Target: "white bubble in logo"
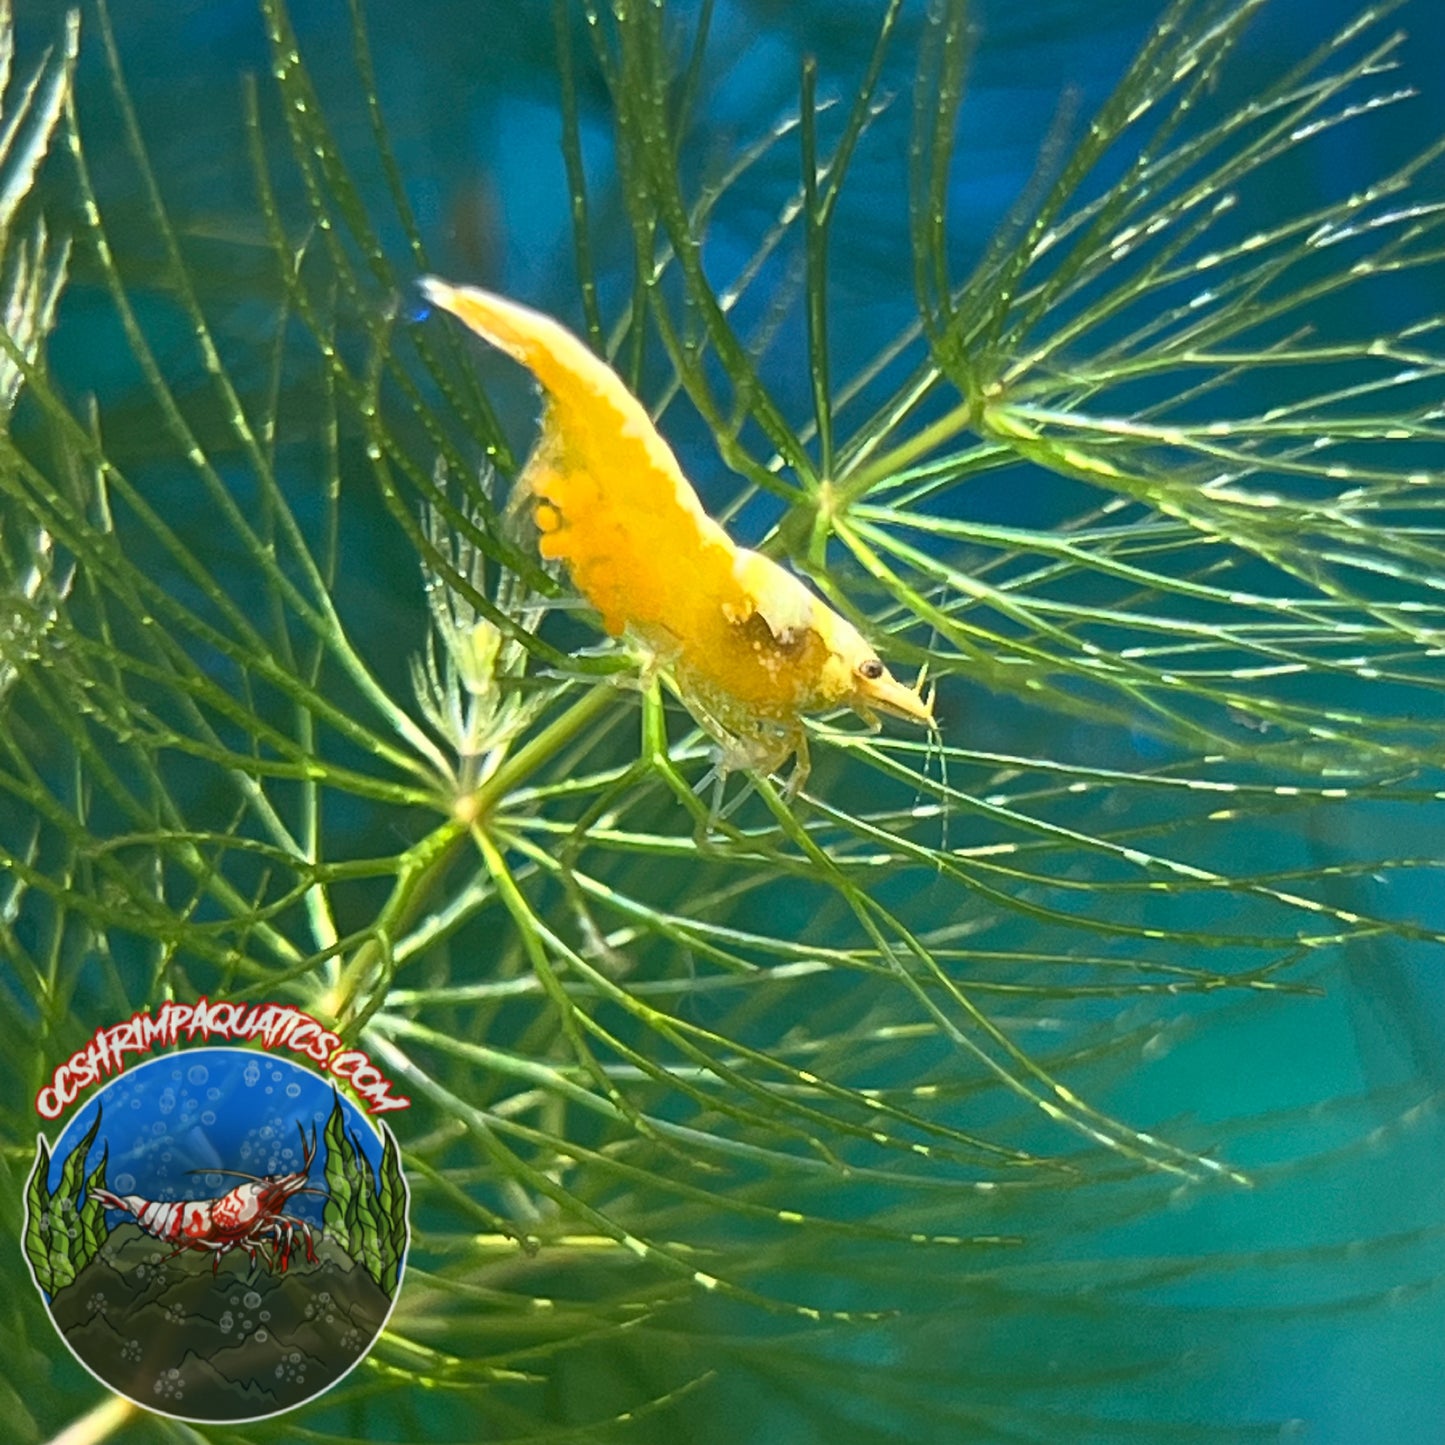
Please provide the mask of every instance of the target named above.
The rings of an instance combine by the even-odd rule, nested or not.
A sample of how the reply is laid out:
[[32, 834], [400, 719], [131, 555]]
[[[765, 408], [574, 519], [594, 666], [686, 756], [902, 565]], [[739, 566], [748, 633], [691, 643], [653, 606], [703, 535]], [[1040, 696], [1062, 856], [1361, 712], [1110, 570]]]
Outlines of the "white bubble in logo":
[[[331, 1092], [298, 1066], [217, 1050], [181, 1057], [175, 1083], [168, 1082], [169, 1061], [143, 1080], [126, 1080], [112, 1093], [116, 1134], [106, 1136], [114, 1168], [109, 1187], [124, 1196], [148, 1195], [163, 1222], [178, 1219], [181, 1201], [191, 1201], [187, 1212], [235, 1193], [245, 1200], [258, 1185], [239, 1181], [312, 1172], [317, 1202], [251, 1242], [258, 1246], [249, 1263], [239, 1242], [228, 1241], [220, 1253], [180, 1249], [162, 1239], [151, 1240], [118, 1210], [103, 1210], [102, 1228], [126, 1241], [139, 1233], [133, 1288], [148, 1299], [179, 1281], [205, 1287], [224, 1308], [208, 1318], [171, 1305], [161, 1312], [153, 1332], [175, 1350], [160, 1350], [150, 1333], [132, 1329], [100, 1292], [88, 1290], [90, 1318], [105, 1320], [114, 1340], [116, 1378], [101, 1376], [122, 1395], [181, 1418], [210, 1414], [198, 1376], [193, 1388], [185, 1369], [205, 1352], [230, 1361], [245, 1353], [260, 1389], [275, 1389], [276, 1414], [320, 1393], [360, 1360], [386, 1321], [405, 1262], [405, 1236], [392, 1265], [392, 1289], [371, 1304], [356, 1328], [341, 1301], [313, 1288], [344, 1254], [315, 1218], [330, 1201], [319, 1166], [311, 1171], [308, 1153], [317, 1149], [309, 1129], [298, 1138], [298, 1121], [315, 1123], [317, 1143], [331, 1116]], [[343, 1099], [341, 1121], [372, 1171], [393, 1143], [372, 1141], [354, 1104]], [[320, 1332], [335, 1346], [325, 1364], [311, 1357], [304, 1343]], [[231, 1423], [234, 1412], [250, 1420], [254, 1402], [220, 1403], [218, 1422]], [[309, 1279], [313, 1239], [324, 1247], [315, 1280]], [[257, 1289], [249, 1288], [258, 1262], [269, 1276]], [[146, 1160], [144, 1181], [121, 1165]], [[127, 1126], [122, 1113], [127, 1102], [138, 1112]], [[237, 1080], [248, 1090], [245, 1100], [234, 1093]], [[256, 1088], [280, 1098], [256, 1099]], [[281, 1281], [289, 1263], [296, 1279]], [[368, 1176], [369, 1194], [379, 1190]]]

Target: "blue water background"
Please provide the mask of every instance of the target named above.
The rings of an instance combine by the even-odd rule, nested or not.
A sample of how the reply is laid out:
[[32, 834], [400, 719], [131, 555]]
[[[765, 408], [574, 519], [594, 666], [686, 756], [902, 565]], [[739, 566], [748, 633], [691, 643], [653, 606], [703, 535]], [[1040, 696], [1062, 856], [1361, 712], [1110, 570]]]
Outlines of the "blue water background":
[[[348, 1127], [374, 1171], [379, 1170], [383, 1143], [353, 1103], [317, 1074], [282, 1056], [241, 1049], [206, 1048], [165, 1055], [142, 1063], [115, 1077], [68, 1121], [53, 1147], [49, 1178], [51, 1189], [57, 1187], [65, 1161], [101, 1113], [101, 1128], [86, 1154], [86, 1176], [105, 1156], [107, 1186], [113, 1193], [164, 1202], [218, 1197], [243, 1181], [227, 1170], [257, 1176], [293, 1173], [302, 1167], [304, 1150], [298, 1124], [309, 1143], [314, 1129], [317, 1149], [307, 1175], [310, 1186], [325, 1189], [326, 1146], [320, 1141], [335, 1100], [339, 1098]], [[287, 1204], [287, 1211], [320, 1226], [325, 1199], [300, 1193]], [[108, 1211], [111, 1225], [125, 1221], [122, 1211]]]
[[[1261, 1174], [1255, 1191], [1180, 1192], [1171, 1207], [1121, 1218], [1092, 1237], [1091, 1257], [1117, 1260], [1121, 1278], [1148, 1261], [1215, 1260], [1215, 1267], [1158, 1281], [1144, 1307], [1129, 1295], [1110, 1313], [1106, 1270], [1082, 1297], [1063, 1281], [974, 1335], [966, 1322], [934, 1339], [921, 1389], [1036, 1408], [1029, 1441], [1156, 1440], [1150, 1420], [1176, 1421], [1182, 1439], [1301, 1439], [1324, 1445], [1425, 1445], [1445, 1441], [1445, 1247], [1445, 1135], [1433, 1099], [1445, 1081], [1445, 975], [1435, 946], [1390, 940], [1334, 958], [1318, 975], [1327, 997], [1214, 1015], [1201, 1005], [1187, 1030], [1164, 1032], [1146, 1098], [1124, 1081], [1100, 1103], [1127, 1118], [1183, 1121], [1230, 1136], [1230, 1157]], [[414, 6], [369, 6], [382, 98], [411, 200], [438, 267], [579, 321], [555, 106], [550, 5], [426, 0]], [[982, 1], [954, 196], [960, 275], [1023, 186], [1067, 80], [1087, 113], [1107, 92], [1140, 42], [1156, 6], [1137, 0]], [[157, 167], [195, 243], [243, 247], [258, 238], [241, 153], [237, 74], [267, 66], [260, 26], [249, 4], [128, 0], [114, 18]], [[757, 2], [719, 5], [715, 45], [732, 67], [714, 119], [747, 137], [794, 102], [800, 54], [815, 51], [847, 81], [856, 74], [877, 5]], [[1421, 99], [1338, 133], [1290, 172], [1293, 190], [1252, 197], [1259, 225], [1361, 186], [1445, 128], [1445, 7], [1418, 0], [1400, 14], [1411, 35], [1397, 83], [1419, 84]], [[696, 1419], [688, 1438], [704, 1441], [1006, 1440], [1007, 1434], [909, 1424], [884, 1401], [821, 1402], [772, 1382], [731, 1396], [727, 1419]], [[904, 216], [852, 214], [838, 232], [836, 365], [841, 376], [911, 315]], [[341, 137], [362, 149], [365, 119], [354, 104], [344, 6], [304, 0], [293, 8], [300, 39]], [[58, 370], [121, 396], [136, 377], [101, 297], [78, 292], [56, 339]], [[1355, 12], [1336, 0], [1278, 0], [1250, 32], [1234, 74], [1273, 76]], [[1336, 840], [1348, 854], [1439, 852], [1439, 812], [1381, 810], [1374, 833]], [[1238, 839], [1238, 869], [1291, 866], [1331, 842], [1326, 819], [1316, 840], [1254, 828]], [[414, 576], [397, 571], [346, 600], [382, 629], [415, 603]], [[680, 417], [673, 440], [714, 506], [731, 491], [701, 428]], [[1384, 293], [1381, 318], [1433, 315], [1445, 307], [1438, 277], [1418, 272]], [[1394, 916], [1438, 917], [1438, 872], [1388, 886]], [[1053, 512], [1049, 478], [993, 500], [1001, 519], [1025, 525]], [[599, 187], [607, 180], [606, 122], [595, 92], [584, 107], [585, 152]], [[225, 296], [232, 336], [265, 335], [269, 305], [238, 290]], [[124, 1166], [150, 1188], [180, 1188], [177, 1165], [135, 1145]], [[131, 1076], [151, 1118], [177, 1067], [165, 1059]], [[1152, 1344], [1165, 1368], [1102, 1383], [1114, 1351], [1129, 1356]], [[886, 1363], [895, 1340], [884, 1330], [853, 1337], [862, 1368]], [[249, 1140], [240, 1126], [225, 1138], [204, 1134], [204, 1163], [234, 1160]], [[778, 398], [793, 416], [807, 409], [805, 367]], [[104, 90], [102, 68], [92, 47], [82, 62], [83, 95]], [[606, 296], [624, 246], [599, 243]], [[126, 186], [95, 165], [107, 201], [123, 211]], [[53, 6], [21, 5], [25, 26], [53, 19]], [[1155, 759], [1143, 737], [1125, 743], [1142, 767]], [[1061, 1203], [1060, 1237], [1086, 1227]], [[1270, 1167], [1303, 1154], [1319, 1162], [1298, 1172]], [[1003, 740], [978, 719], [980, 746]], [[870, 165], [902, 167], [901, 150]], [[1241, 1137], [1237, 1120], [1261, 1121]]]

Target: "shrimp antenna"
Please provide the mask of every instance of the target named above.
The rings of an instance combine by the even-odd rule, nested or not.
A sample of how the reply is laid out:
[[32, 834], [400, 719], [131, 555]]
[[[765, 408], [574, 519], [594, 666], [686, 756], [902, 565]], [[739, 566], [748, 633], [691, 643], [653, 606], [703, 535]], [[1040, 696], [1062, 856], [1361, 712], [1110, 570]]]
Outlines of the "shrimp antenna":
[[[258, 1176], [237, 1170], [218, 1168], [200, 1168], [185, 1171], [190, 1174], [223, 1174], [241, 1178], [258, 1183], [266, 1183], [271, 1176]], [[310, 1193], [320, 1195], [326, 1195], [326, 1191], [321, 1189], [309, 1186], [305, 1186], [292, 1193]]]
[[[940, 850], [946, 853], [948, 849], [949, 827], [949, 790], [946, 750], [942, 740], [941, 727], [933, 716], [937, 690], [937, 680], [929, 676], [929, 662], [925, 657], [915, 681], [914, 690], [923, 698], [930, 720], [927, 725], [928, 744], [924, 759], [923, 774], [927, 778], [929, 764], [936, 752], [940, 773], [940, 813], [941, 819]], [[937, 589], [930, 589], [930, 596], [933, 590], [945, 593], [949, 584], [940, 581]], [[931, 630], [931, 641], [937, 638], [937, 627]]]
[[[951, 791], [948, 778], [946, 749], [942, 739], [941, 730], [935, 722], [928, 730], [929, 753], [936, 751], [940, 769], [941, 811], [940, 851], [947, 854], [949, 847], [949, 815]], [[932, 692], [935, 688], [930, 690], [930, 706], [932, 701]]]

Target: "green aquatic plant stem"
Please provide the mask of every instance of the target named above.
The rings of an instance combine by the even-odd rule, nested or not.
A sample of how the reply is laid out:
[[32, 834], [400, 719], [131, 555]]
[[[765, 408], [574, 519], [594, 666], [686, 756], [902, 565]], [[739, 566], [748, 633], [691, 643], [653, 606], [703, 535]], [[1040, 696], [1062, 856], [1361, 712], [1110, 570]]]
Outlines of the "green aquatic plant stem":
[[506, 761], [468, 797], [458, 800], [457, 815], [470, 821], [485, 819], [500, 800], [526, 780], [588, 725], [600, 716], [617, 696], [617, 686], [610, 681], [593, 684], [583, 697], [550, 723]]
[[138, 1413], [136, 1405], [118, 1396], [111, 1396], [76, 1419], [51, 1438], [49, 1445], [91, 1445], [110, 1438], [116, 1431], [128, 1425]]
[[834, 481], [833, 490], [836, 510], [841, 511], [867, 494], [874, 486], [893, 477], [954, 437], [968, 426], [974, 417], [974, 407], [971, 399], [965, 399], [941, 417], [911, 437], [851, 474], [847, 473]]
[[[480, 787], [455, 799], [451, 816], [398, 857], [394, 889], [366, 937], [345, 966], [336, 991], [335, 1016], [344, 1035], [354, 1036], [383, 1002], [392, 967], [393, 947], [430, 904], [468, 837], [484, 838], [487, 820], [500, 801], [554, 757], [617, 698], [612, 684], [596, 684], [505, 762]], [[353, 1006], [364, 989], [371, 996], [359, 1009]]]
[[[398, 857], [392, 891], [361, 944], [344, 966], [335, 993], [335, 1005], [323, 1009], [336, 1019], [338, 1033], [348, 1040], [357, 1036], [376, 1009], [382, 1005], [393, 968], [394, 945], [426, 907], [468, 835], [466, 824], [454, 818], [445, 821]], [[359, 1008], [353, 1005], [364, 990], [369, 996]]]

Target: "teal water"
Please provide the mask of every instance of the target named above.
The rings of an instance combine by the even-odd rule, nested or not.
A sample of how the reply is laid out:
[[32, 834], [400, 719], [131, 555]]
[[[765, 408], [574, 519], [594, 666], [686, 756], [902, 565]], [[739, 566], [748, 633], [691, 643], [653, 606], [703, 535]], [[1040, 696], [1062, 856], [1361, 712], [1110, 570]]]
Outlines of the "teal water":
[[[991, 1253], [903, 1252], [850, 1240], [798, 1262], [770, 1243], [755, 1285], [857, 1311], [884, 1299], [900, 1316], [865, 1326], [821, 1325], [690, 1294], [647, 1329], [577, 1343], [542, 1366], [540, 1384], [498, 1383], [480, 1419], [473, 1395], [359, 1376], [295, 1422], [331, 1438], [390, 1440], [563, 1439], [861, 1445], [865, 1442], [1125, 1442], [1303, 1440], [1326, 1445], [1445, 1443], [1445, 1132], [1437, 1100], [1445, 1083], [1445, 987], [1440, 945], [1424, 938], [1362, 937], [1313, 952], [1296, 976], [1319, 993], [1102, 1001], [1072, 1017], [1070, 1039], [1099, 1049], [1070, 1082], [1113, 1115], [1226, 1158], [1253, 1178], [1250, 1188], [1134, 1176], [1062, 1189], [928, 1202], [927, 1229], [1022, 1236], [1024, 1245]], [[368, 10], [380, 96], [410, 200], [437, 268], [579, 321], [548, 4], [423, 2]], [[239, 77], [268, 66], [261, 23], [246, 2], [117, 0], [113, 22], [146, 137], [208, 309], [251, 385], [262, 386], [276, 298], [244, 156]], [[1138, 0], [1011, 5], [981, 0], [953, 201], [960, 275], [1026, 183], [1065, 86], [1085, 115], [1100, 102], [1141, 40], [1153, 6]], [[1253, 873], [1380, 857], [1420, 859], [1420, 867], [1331, 879], [1328, 903], [1441, 929], [1439, 801], [1261, 815], [1187, 841], [1194, 862]], [[875, 5], [720, 4], [713, 26], [725, 74], [706, 93], [694, 165], [760, 131], [795, 102], [799, 57], [813, 52], [843, 91], [865, 60]], [[834, 335], [840, 376], [913, 314], [907, 227], [898, 211], [908, 102], [900, 99], [881, 123], [837, 226]], [[1248, 222], [1261, 227], [1367, 183], [1445, 128], [1445, 10], [1418, 0], [1399, 13], [1410, 38], [1390, 85], [1417, 84], [1421, 98], [1328, 138], [1268, 193], [1250, 195]], [[197, 533], [207, 519], [169, 459], [95, 271], [81, 255], [53, 350], [53, 369], [71, 395], [100, 398], [110, 447]], [[1130, 772], [1172, 761], [1143, 729], [1086, 727], [958, 680], [942, 694], [974, 748], [1049, 753]], [[86, 45], [79, 78], [79, 118], [120, 263], [145, 279], [159, 255], [110, 106], [99, 47]], [[416, 570], [375, 498], [358, 486], [345, 535], [367, 564], [342, 573], [341, 606], [372, 639], [416, 624]], [[344, 6], [297, 0], [293, 20], [328, 114], [378, 215], [385, 205], [354, 77]], [[1252, 78], [1277, 74], [1346, 20], [1352, 5], [1279, 0], [1248, 35], [1229, 84], [1246, 95]], [[600, 84], [584, 70], [581, 138], [599, 208], [597, 258], [604, 304], [616, 305], [629, 265]], [[796, 153], [763, 165], [709, 255], [723, 273], [741, 263], [794, 179]], [[1043, 474], [978, 492], [975, 517], [1010, 525], [1042, 525], [1074, 506], [1077, 487]], [[100, 1399], [57, 1348], [27, 1406], [47, 1438]], [[731, 494], [704, 427], [677, 411], [668, 432], [706, 497]], [[1445, 311], [1439, 270], [1404, 277], [1376, 301], [1393, 325]], [[174, 310], [141, 279], [136, 298], [179, 377], [192, 367]], [[669, 1409], [593, 1431], [589, 1425], [707, 1372], [716, 1373]], [[525, 390], [493, 366], [508, 435], [525, 440], [532, 404]], [[242, 1438], [140, 1420], [116, 1434], [124, 1441]], [[470, 1327], [462, 1313], [443, 1313], [425, 1348], [461, 1351]], [[21, 4], [22, 44], [48, 34], [58, 7]], [[555, 1265], [516, 1278], [520, 1294], [577, 1286]], [[902, 1208], [883, 1186], [851, 1198], [850, 1218]], [[360, 843], [389, 834], [361, 810], [332, 821]], [[809, 407], [803, 364], [777, 390], [790, 415]], [[983, 1128], [993, 1105], [964, 1096], [949, 1122]], [[406, 651], [376, 646], [377, 669], [404, 688]], [[1050, 1011], [1020, 1012], [1018, 1030], [1050, 1048]], [[455, 1217], [436, 1206], [432, 1262], [440, 1270]], [[1319, 326], [1379, 321], [1326, 298]], [[296, 1440], [285, 1420], [248, 1428], [245, 1439]], [[1350, 677], [1318, 705], [1351, 706], [1361, 683]], [[1045, 1125], [1009, 1121], [1013, 1143], [1040, 1143]], [[1224, 904], [1202, 892], [1196, 925], [1216, 925]], [[1029, 947], [1028, 927], [1016, 919], [996, 946]], [[739, 518], [740, 535], [763, 532], [766, 506]], [[396, 227], [382, 239], [401, 268], [405, 241]], [[461, 960], [455, 981], [486, 977], [485, 966]], [[1413, 721], [1439, 735], [1439, 702]], [[63, 215], [65, 177], [45, 180]], [[902, 59], [884, 83], [906, 91]], [[417, 1135], [440, 1122], [418, 1109]]]

